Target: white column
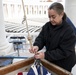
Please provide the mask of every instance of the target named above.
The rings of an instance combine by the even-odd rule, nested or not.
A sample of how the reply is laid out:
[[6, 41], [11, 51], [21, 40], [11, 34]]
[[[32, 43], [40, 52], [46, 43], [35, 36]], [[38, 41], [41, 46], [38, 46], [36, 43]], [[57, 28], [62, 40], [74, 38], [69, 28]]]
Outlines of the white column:
[[11, 12], [11, 5], [9, 4], [7, 4], [8, 15], [8, 19], [11, 19], [11, 15], [12, 17]]
[[65, 11], [69, 18], [71, 19], [75, 26], [76, 28], [76, 0], [65, 0]]
[[14, 10], [15, 14], [14, 12], [14, 18], [17, 19], [19, 18], [18, 11], [18, 5], [16, 4], [14, 4]]
[[8, 43], [7, 39], [6, 38], [5, 28], [4, 23], [3, 13], [2, 0], [0, 0], [0, 56], [5, 55], [9, 52], [10, 52], [12, 45]]

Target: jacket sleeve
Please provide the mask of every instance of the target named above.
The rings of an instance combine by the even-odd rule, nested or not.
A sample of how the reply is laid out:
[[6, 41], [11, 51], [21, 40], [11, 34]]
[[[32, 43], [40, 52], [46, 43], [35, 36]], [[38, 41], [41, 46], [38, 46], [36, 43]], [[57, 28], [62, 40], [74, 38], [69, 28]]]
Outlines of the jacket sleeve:
[[43, 26], [41, 31], [38, 36], [35, 40], [34, 44], [32, 45], [40, 47], [39, 48], [40, 51], [44, 46], [45, 42], [44, 44], [44, 37], [43, 39], [44, 33], [44, 28], [43, 27], [45, 26]]
[[67, 30], [64, 34], [62, 38], [60, 39], [59, 46], [54, 50], [46, 51], [45, 54], [45, 59], [51, 61], [59, 60], [69, 57], [75, 50], [75, 45], [76, 37], [73, 32], [72, 30]]

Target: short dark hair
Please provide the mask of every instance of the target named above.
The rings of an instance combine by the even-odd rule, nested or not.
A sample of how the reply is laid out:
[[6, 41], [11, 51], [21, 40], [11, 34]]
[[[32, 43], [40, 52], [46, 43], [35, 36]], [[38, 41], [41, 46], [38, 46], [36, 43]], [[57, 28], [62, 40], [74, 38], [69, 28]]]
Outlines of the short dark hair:
[[53, 2], [55, 3], [51, 4], [49, 8], [50, 10], [53, 9], [56, 11], [57, 11], [58, 14], [62, 14], [60, 13], [64, 12], [64, 15], [62, 19], [65, 20], [66, 20], [66, 15], [64, 11], [64, 8], [62, 4], [57, 2]]

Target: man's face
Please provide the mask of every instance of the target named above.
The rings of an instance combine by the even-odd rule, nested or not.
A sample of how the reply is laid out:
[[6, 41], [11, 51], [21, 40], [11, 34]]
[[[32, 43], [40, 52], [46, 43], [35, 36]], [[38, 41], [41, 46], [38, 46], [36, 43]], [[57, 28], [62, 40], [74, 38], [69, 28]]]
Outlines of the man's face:
[[53, 9], [49, 9], [48, 11], [48, 15], [49, 19], [53, 26], [54, 25], [60, 25], [62, 22], [63, 13], [59, 14], [54, 10]]

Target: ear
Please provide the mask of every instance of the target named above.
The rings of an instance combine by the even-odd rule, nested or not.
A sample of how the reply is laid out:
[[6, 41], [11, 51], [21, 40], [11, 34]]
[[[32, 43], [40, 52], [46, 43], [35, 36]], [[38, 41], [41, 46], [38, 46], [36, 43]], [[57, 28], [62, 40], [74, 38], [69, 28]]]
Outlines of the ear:
[[62, 12], [61, 15], [62, 18], [64, 16], [64, 12]]

